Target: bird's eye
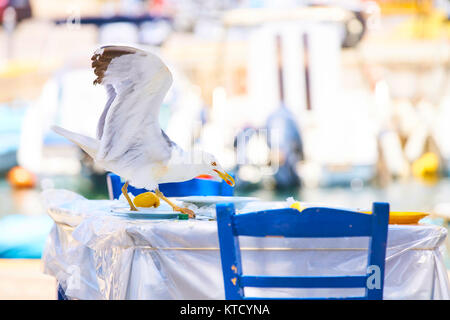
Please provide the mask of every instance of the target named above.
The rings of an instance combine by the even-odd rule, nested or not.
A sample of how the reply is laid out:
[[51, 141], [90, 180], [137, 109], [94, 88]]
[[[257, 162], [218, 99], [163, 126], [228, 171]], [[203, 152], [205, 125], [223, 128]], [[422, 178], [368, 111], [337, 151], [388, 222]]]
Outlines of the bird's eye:
[[211, 165], [213, 166], [217, 166], [216, 162], [212, 162]]

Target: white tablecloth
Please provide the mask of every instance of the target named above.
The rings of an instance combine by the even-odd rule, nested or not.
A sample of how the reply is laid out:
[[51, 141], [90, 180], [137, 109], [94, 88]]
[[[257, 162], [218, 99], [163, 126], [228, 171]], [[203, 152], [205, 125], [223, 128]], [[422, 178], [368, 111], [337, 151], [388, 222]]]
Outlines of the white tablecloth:
[[[88, 200], [69, 191], [61, 190], [50, 190], [43, 194], [50, 216], [56, 221], [50, 234], [43, 257], [45, 272], [56, 277], [68, 297], [79, 299], [224, 299], [224, 292], [216, 221], [182, 220], [136, 220], [113, 216], [110, 211], [111, 205], [117, 205], [118, 201], [100, 200]], [[245, 274], [287, 275], [363, 275], [367, 262], [368, 238], [314, 239], [263, 238], [241, 237], [243, 268]], [[444, 243], [447, 232], [445, 228], [431, 225], [419, 225], [413, 226], [389, 225], [384, 299], [450, 299], [450, 286], [443, 258]], [[333, 290], [325, 289], [274, 289], [270, 291], [257, 289], [246, 289], [246, 294], [261, 296], [269, 295], [290, 296], [355, 295], [362, 294], [360, 289]], [[241, 212], [265, 208], [277, 208], [289, 206], [284, 202], [257, 202], [244, 207]]]

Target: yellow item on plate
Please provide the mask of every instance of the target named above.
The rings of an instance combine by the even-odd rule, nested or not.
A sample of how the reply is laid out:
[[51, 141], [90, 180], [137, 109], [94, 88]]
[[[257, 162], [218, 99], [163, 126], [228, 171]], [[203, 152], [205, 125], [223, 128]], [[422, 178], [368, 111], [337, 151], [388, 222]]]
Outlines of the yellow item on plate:
[[[390, 212], [389, 217], [389, 224], [416, 224], [423, 218], [429, 215], [429, 213], [419, 212]], [[362, 212], [365, 213], [371, 214], [373, 212]]]
[[289, 207], [295, 209], [296, 209], [301, 212], [303, 209], [301, 206], [300, 202], [295, 202]]
[[389, 223], [390, 224], [416, 224], [423, 218], [429, 215], [428, 213], [420, 212], [390, 212]]
[[150, 192], [146, 192], [138, 195], [134, 198], [133, 202], [136, 207], [152, 207], [156, 208], [159, 207], [160, 203], [160, 199], [154, 193]]

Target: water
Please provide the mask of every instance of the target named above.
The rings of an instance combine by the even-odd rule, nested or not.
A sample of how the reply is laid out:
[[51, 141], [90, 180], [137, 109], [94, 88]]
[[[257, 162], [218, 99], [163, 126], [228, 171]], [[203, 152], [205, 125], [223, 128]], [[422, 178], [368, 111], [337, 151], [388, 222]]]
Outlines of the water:
[[[0, 217], [11, 214], [21, 214], [33, 216], [46, 214], [40, 198], [40, 194], [42, 190], [41, 186], [34, 189], [12, 189], [4, 178], [0, 180]], [[71, 190], [89, 199], [107, 199], [108, 195], [105, 176], [98, 177], [94, 180], [86, 176], [81, 175], [79, 176], [58, 176], [50, 178], [45, 178], [41, 179], [41, 185], [48, 187], [54, 188]]]

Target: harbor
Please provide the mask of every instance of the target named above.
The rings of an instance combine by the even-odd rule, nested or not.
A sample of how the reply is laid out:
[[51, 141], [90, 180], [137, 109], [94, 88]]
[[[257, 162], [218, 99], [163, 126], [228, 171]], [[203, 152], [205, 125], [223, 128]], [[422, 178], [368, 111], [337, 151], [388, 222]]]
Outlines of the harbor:
[[[370, 277], [360, 254], [366, 242], [342, 239], [314, 244], [289, 239], [297, 232], [317, 238], [324, 233], [361, 237], [361, 233], [347, 229], [347, 215], [366, 221], [387, 216], [385, 228], [364, 236], [377, 237], [385, 232], [381, 272], [385, 274], [384, 289], [366, 290], [366, 299], [450, 299], [450, 244], [448, 234], [450, 226], [450, 6], [444, 1], [280, 1], [212, 1], [204, 7], [195, 1], [105, 1], [47, 0], [1, 3], [0, 56], [0, 284], [0, 299], [157, 299], [245, 299], [243, 287], [230, 290], [227, 276], [226, 232], [255, 233], [258, 240], [242, 242], [245, 270], [268, 273], [266, 280], [254, 279], [237, 270], [238, 284], [271, 284], [274, 271], [330, 278], [341, 271], [347, 276]], [[252, 230], [227, 230], [222, 219], [244, 219], [265, 214], [274, 221], [275, 231], [256, 222]], [[321, 290], [310, 292], [299, 287], [293, 290], [249, 289], [255, 297], [320, 297]], [[174, 269], [179, 264], [190, 270], [200, 264], [204, 277], [188, 272], [184, 278]], [[262, 229], [275, 238], [286, 232], [286, 240], [264, 242]], [[326, 219], [310, 230], [301, 223], [315, 223], [314, 211]], [[296, 230], [285, 227], [292, 217]], [[334, 256], [341, 250], [345, 257]]]

